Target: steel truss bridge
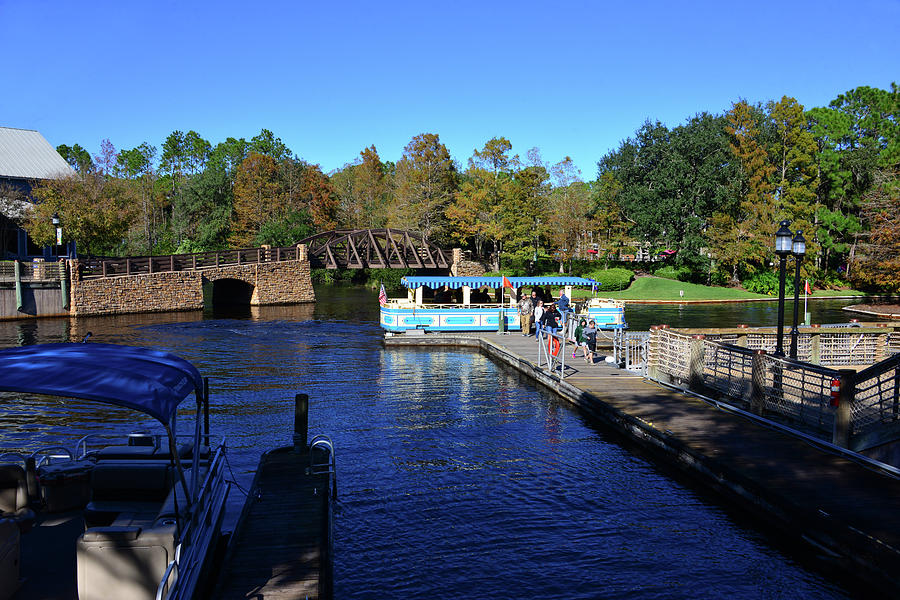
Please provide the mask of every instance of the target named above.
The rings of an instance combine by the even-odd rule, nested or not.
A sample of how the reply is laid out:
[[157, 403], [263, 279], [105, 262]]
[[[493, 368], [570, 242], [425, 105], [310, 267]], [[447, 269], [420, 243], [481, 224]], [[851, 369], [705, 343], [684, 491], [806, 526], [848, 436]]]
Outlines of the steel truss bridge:
[[298, 243], [307, 245], [307, 253], [311, 266], [330, 269], [395, 268], [438, 269], [449, 269], [452, 263], [452, 257], [443, 249], [425, 240], [421, 234], [395, 229], [373, 229], [355, 230], [343, 229], [322, 233], [306, 238]]

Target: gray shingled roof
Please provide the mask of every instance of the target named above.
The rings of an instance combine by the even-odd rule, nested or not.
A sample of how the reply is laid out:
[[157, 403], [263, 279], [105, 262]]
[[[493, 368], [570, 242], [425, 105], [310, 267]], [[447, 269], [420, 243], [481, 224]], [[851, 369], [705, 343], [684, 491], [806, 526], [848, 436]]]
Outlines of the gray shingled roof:
[[0, 127], [0, 177], [4, 177], [28, 179], [50, 179], [73, 174], [74, 170], [69, 165], [38, 131]]

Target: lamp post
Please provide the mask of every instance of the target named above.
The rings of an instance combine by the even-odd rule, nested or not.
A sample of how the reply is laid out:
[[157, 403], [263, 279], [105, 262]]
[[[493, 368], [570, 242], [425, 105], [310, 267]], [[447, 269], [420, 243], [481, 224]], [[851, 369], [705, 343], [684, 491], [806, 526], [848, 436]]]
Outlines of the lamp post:
[[777, 329], [776, 346], [774, 355], [778, 357], [784, 357], [783, 340], [784, 316], [785, 293], [786, 263], [787, 256], [791, 254], [792, 250], [792, 233], [789, 228], [790, 222], [786, 220], [780, 222], [780, 227], [775, 235], [775, 252], [779, 257], [779, 296]]
[[792, 253], [795, 258], [794, 300], [793, 311], [793, 324], [791, 332], [790, 358], [797, 359], [799, 333], [798, 326], [799, 304], [800, 276], [800, 265], [803, 257], [806, 251], [806, 241], [802, 234], [802, 231], [797, 231], [792, 241]]
[[57, 256], [59, 256], [59, 251], [58, 247], [62, 242], [62, 229], [60, 226], [60, 220], [58, 215], [55, 211], [51, 217], [52, 223], [55, 229], [57, 252]]

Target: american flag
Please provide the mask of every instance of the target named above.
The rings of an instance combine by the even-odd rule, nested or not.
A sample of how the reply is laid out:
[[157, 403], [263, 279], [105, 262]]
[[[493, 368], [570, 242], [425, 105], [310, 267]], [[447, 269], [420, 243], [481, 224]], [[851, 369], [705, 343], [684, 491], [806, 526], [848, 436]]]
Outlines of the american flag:
[[380, 291], [378, 297], [380, 306], [385, 306], [387, 302], [387, 296], [385, 288], [383, 284], [383, 282], [380, 287]]

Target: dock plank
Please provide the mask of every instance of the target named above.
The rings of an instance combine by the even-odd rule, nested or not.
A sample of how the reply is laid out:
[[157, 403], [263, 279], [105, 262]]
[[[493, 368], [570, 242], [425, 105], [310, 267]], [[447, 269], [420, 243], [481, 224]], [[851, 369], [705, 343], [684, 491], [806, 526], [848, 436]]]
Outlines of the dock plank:
[[299, 598], [307, 599], [328, 598], [330, 586], [323, 568], [328, 558], [327, 520], [330, 479], [327, 474], [307, 474], [308, 452], [292, 449], [281, 449], [262, 456], [251, 491], [233, 539], [214, 598], [218, 600], [252, 599], [257, 600]]

